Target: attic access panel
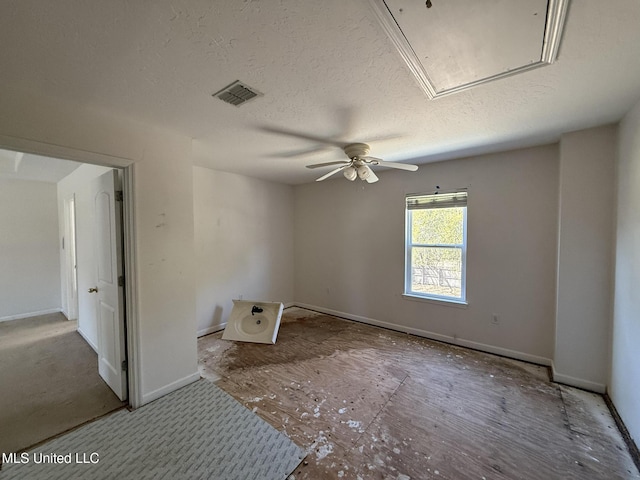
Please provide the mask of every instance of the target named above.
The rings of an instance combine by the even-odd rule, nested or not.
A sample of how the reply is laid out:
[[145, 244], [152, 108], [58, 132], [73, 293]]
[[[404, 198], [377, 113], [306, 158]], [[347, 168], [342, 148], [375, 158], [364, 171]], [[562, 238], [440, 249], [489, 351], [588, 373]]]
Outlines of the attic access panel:
[[431, 0], [429, 9], [424, 0], [370, 0], [381, 23], [412, 72], [429, 97], [433, 98], [461, 91], [474, 86], [552, 63], [556, 58], [569, 0], [484, 0], [480, 1], [458, 0]]

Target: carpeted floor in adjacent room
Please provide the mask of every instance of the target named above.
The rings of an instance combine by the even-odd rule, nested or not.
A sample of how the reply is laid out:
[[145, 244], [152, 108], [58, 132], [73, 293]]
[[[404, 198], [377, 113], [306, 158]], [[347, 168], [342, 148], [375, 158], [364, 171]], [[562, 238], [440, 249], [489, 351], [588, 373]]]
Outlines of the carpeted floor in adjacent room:
[[5, 453], [16, 452], [124, 406], [98, 375], [96, 353], [76, 331], [77, 323], [66, 319], [62, 314], [58, 313], [0, 323], [0, 451]]

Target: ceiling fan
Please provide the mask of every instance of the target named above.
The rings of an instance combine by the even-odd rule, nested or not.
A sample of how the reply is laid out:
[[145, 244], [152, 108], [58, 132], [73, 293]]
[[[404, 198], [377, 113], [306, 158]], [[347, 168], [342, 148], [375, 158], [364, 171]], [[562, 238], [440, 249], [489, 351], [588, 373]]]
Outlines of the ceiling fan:
[[316, 179], [316, 181], [322, 181], [341, 171], [348, 180], [353, 181], [358, 178], [369, 183], [376, 183], [379, 179], [370, 167], [373, 166], [381, 166], [410, 171], [416, 171], [419, 166], [385, 161], [375, 157], [368, 156], [370, 149], [369, 145], [362, 143], [352, 143], [344, 146], [343, 149], [349, 160], [329, 162], [309, 165], [306, 168], [318, 168], [327, 166], [340, 165], [339, 167]]
[[365, 143], [347, 143], [329, 138], [325, 138], [287, 130], [276, 129], [269, 127], [262, 127], [262, 130], [272, 133], [282, 134], [313, 141], [318, 143], [332, 145], [341, 148], [347, 156], [348, 160], [344, 160], [307, 165], [307, 168], [313, 169], [336, 165], [340, 165], [326, 174], [316, 179], [316, 181], [322, 181], [341, 171], [348, 180], [353, 181], [358, 178], [369, 183], [376, 183], [379, 179], [370, 167], [373, 166], [381, 166], [409, 171], [416, 171], [419, 167], [415, 165], [394, 162], [390, 162], [374, 157], [367, 155], [370, 151], [370, 146]]

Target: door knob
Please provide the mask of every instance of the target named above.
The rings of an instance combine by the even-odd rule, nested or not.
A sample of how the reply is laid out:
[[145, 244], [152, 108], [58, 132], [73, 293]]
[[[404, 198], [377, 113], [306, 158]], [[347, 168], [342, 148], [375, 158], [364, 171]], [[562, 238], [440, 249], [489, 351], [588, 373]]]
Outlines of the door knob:
[[90, 288], [88, 289], [88, 293], [94, 293], [98, 292], [98, 288], [96, 287], [94, 288]]

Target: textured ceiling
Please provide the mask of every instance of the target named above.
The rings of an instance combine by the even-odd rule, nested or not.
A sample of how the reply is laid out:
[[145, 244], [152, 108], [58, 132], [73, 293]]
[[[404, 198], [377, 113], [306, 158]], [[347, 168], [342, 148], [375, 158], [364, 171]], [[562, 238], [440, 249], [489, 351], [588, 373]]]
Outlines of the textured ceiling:
[[[280, 128], [346, 140], [370, 142], [373, 155], [394, 161], [426, 162], [482, 152], [555, 141], [562, 132], [618, 121], [640, 95], [640, 3], [636, 0], [580, 0], [571, 2], [558, 59], [554, 64], [430, 101], [418, 86], [376, 18], [369, 0], [283, 0], [237, 1], [185, 0], [167, 1], [3, 0], [0, 9], [0, 81], [3, 86], [37, 92], [171, 129], [194, 139], [194, 164], [292, 184], [312, 181], [319, 173], [304, 168], [305, 164], [342, 159], [342, 152], [337, 148], [297, 155], [315, 148], [314, 142], [267, 133], [258, 127]], [[210, 95], [237, 79], [265, 94], [241, 107], [230, 106]], [[518, 31], [517, 21], [505, 27]], [[434, 11], [443, 0], [433, 0]], [[396, 138], [373, 141], [390, 135]]]

